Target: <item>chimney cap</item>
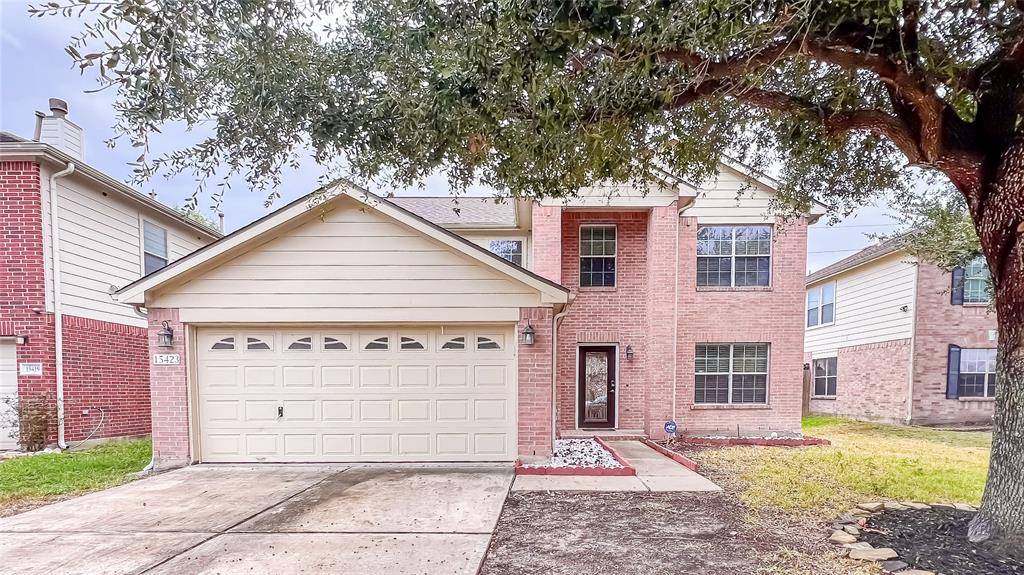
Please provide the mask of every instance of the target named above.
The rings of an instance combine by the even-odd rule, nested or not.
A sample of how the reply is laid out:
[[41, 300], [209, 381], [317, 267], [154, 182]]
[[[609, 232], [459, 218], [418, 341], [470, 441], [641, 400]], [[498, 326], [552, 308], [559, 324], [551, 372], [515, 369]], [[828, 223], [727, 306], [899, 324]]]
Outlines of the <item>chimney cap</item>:
[[58, 98], [49, 98], [48, 102], [49, 108], [54, 117], [64, 117], [68, 114], [69, 108], [67, 102]]

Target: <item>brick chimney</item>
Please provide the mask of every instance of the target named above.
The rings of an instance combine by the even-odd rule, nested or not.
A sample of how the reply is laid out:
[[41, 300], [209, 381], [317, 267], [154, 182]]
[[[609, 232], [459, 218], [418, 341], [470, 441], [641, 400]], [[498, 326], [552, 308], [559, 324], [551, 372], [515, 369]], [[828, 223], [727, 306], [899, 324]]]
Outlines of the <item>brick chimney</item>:
[[37, 119], [35, 140], [49, 144], [58, 149], [79, 160], [85, 161], [85, 151], [84, 132], [82, 128], [69, 120], [67, 116], [69, 109], [66, 101], [55, 98], [49, 98], [50, 115], [46, 115], [41, 112], [36, 112]]

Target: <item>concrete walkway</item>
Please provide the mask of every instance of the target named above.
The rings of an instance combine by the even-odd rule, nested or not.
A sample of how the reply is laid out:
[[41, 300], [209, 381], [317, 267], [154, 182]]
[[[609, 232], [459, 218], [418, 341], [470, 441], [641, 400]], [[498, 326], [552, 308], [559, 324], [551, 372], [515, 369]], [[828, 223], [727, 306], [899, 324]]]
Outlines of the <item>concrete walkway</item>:
[[637, 471], [637, 475], [620, 477], [610, 476], [599, 477], [581, 476], [547, 476], [539, 475], [517, 476], [512, 487], [512, 491], [640, 491], [663, 492], [698, 492], [721, 491], [721, 488], [706, 478], [656, 451], [640, 441], [630, 440], [626, 441], [607, 441], [609, 445]]
[[0, 519], [0, 572], [24, 574], [194, 574], [312, 573], [474, 575], [480, 566], [505, 499], [513, 471], [509, 466], [356, 466], [272, 465], [201, 465], [178, 470]]

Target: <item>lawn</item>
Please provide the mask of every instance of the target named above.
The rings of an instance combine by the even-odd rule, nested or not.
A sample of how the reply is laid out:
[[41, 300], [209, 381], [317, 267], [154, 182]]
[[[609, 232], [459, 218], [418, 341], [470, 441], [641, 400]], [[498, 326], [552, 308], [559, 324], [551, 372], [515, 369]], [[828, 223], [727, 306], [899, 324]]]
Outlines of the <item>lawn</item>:
[[978, 504], [982, 496], [989, 459], [991, 434], [986, 432], [967, 432], [867, 423], [835, 418], [809, 417], [803, 421], [805, 435], [830, 439], [832, 446], [791, 448], [737, 447], [703, 450], [689, 453], [714, 480], [728, 484], [746, 506], [752, 509], [779, 510], [824, 518], [833, 517], [859, 502], [878, 500], [904, 500]]
[[129, 481], [149, 463], [151, 456], [151, 444], [149, 440], [108, 443], [88, 450], [18, 457], [0, 462], [0, 516], [21, 511], [29, 507], [63, 497], [103, 489]]

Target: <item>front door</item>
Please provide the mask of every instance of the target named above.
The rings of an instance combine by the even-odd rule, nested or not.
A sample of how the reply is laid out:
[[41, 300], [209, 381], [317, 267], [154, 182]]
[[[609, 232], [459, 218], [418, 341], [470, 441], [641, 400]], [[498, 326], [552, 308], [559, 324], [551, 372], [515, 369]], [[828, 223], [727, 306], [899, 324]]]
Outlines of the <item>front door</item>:
[[578, 381], [578, 428], [611, 428], [615, 426], [616, 403], [616, 368], [615, 363], [616, 355], [614, 346], [581, 346], [579, 352]]

